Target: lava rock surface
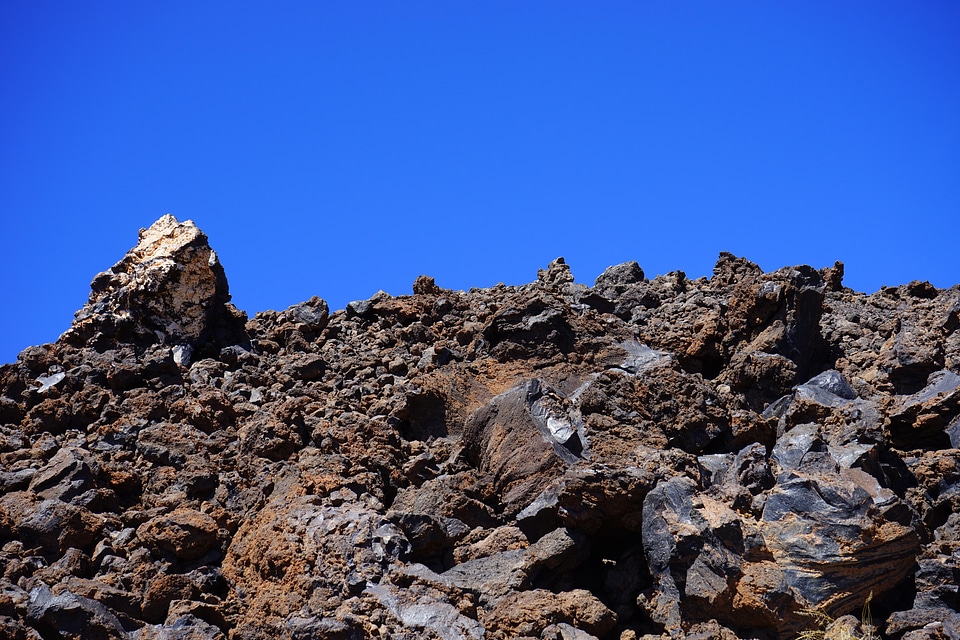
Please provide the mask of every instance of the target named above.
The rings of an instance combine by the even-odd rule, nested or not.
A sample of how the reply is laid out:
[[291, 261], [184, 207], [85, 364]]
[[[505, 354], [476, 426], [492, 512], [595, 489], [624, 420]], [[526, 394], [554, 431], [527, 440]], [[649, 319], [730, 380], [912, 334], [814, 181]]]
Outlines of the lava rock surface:
[[25, 349], [0, 375], [0, 635], [16, 639], [479, 639], [792, 638], [812, 623], [805, 611], [815, 608], [843, 624], [869, 600], [879, 633], [894, 639], [960, 638], [960, 285], [944, 291], [919, 281], [867, 295], [842, 287], [843, 267], [788, 267], [768, 274], [744, 258], [722, 253], [711, 277], [690, 280], [680, 271], [648, 279], [636, 262], [610, 267], [590, 287], [577, 283], [561, 257], [528, 285], [452, 291], [421, 275], [408, 296], [377, 295], [332, 312], [320, 297], [249, 318], [230, 304], [226, 277], [203, 232], [164, 215], [117, 265], [94, 278], [90, 299], [58, 342]]

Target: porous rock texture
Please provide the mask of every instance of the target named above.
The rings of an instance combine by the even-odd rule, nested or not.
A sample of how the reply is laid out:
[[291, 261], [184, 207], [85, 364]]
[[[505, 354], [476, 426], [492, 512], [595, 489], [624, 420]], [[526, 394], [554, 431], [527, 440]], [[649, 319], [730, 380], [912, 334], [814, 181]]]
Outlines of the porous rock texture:
[[745, 259], [722, 253], [710, 279], [688, 280], [681, 271], [648, 279], [636, 262], [610, 267], [590, 287], [577, 283], [562, 258], [551, 263], [531, 284], [452, 292], [422, 275], [407, 296], [375, 295], [331, 314], [321, 298], [247, 318], [230, 304], [223, 269], [198, 228], [166, 216], [140, 234], [140, 242], [114, 268], [94, 278], [90, 300], [58, 343], [29, 348], [0, 370], [0, 636], [21, 640], [87, 638], [173, 639], [534, 638], [790, 638], [811, 624], [811, 607], [852, 625], [869, 596], [877, 630], [888, 638], [958, 638], [960, 560], [960, 291], [916, 282], [866, 295], [842, 287], [842, 264], [820, 270], [803, 266], [766, 273]]

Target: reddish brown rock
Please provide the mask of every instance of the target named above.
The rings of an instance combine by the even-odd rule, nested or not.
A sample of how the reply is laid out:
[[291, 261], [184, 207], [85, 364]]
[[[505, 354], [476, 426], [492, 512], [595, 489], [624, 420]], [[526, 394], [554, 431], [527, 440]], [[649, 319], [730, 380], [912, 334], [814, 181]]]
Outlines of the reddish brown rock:
[[5, 538], [14, 537], [24, 540], [32, 548], [40, 546], [46, 553], [54, 553], [56, 557], [73, 547], [86, 550], [95, 541], [105, 525], [104, 518], [91, 512], [87, 509], [52, 499], [42, 500], [31, 492], [14, 492], [0, 498], [0, 530]]
[[199, 596], [199, 590], [195, 582], [185, 575], [173, 574], [160, 574], [150, 581], [144, 594], [142, 605], [143, 619], [153, 623], [162, 622], [167, 616], [170, 603], [175, 600], [189, 600]]
[[218, 523], [210, 516], [191, 509], [177, 509], [167, 515], [159, 516], [148, 521], [137, 529], [137, 536], [146, 546], [161, 552], [167, 552], [182, 560], [194, 560], [200, 558], [217, 544]]
[[490, 637], [504, 640], [524, 636], [539, 637], [548, 626], [563, 622], [597, 637], [604, 637], [616, 624], [616, 615], [606, 607], [590, 592], [583, 590], [575, 590], [558, 594], [542, 590], [529, 590], [515, 593], [504, 599], [483, 618]]
[[513, 514], [526, 507], [548, 482], [562, 473], [568, 465], [575, 463], [583, 449], [582, 441], [561, 397], [554, 390], [547, 388], [537, 379], [517, 386], [491, 400], [468, 419], [464, 429], [464, 440], [468, 451], [481, 471], [492, 475], [501, 503]]

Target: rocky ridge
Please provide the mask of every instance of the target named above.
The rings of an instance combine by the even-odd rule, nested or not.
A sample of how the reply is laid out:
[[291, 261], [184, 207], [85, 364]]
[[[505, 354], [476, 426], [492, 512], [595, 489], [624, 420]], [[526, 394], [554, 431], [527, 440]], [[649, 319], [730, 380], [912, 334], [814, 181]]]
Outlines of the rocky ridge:
[[681, 271], [648, 279], [636, 262], [610, 267], [589, 287], [577, 283], [561, 258], [526, 285], [452, 292], [421, 275], [408, 296], [377, 295], [332, 313], [320, 298], [248, 318], [230, 304], [225, 272], [197, 226], [164, 215], [117, 265], [94, 278], [90, 299], [57, 343], [28, 348], [0, 372], [0, 635], [19, 640], [66, 638], [196, 639], [509, 638], [792, 638], [812, 623], [804, 611], [813, 607], [837, 619], [833, 627], [861, 634], [859, 610], [870, 597], [877, 632], [890, 639], [960, 638], [960, 285], [944, 291], [920, 281], [866, 295], [842, 287], [843, 267], [794, 267], [768, 273], [744, 259], [721, 253], [712, 277], [689, 280]]

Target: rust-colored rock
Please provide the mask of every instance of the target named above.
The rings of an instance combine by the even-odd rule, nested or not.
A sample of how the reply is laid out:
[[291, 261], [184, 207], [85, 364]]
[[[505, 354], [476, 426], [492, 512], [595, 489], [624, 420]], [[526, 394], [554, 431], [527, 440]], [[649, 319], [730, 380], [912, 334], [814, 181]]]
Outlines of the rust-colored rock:
[[141, 525], [137, 530], [137, 537], [148, 547], [161, 552], [167, 552], [182, 560], [194, 560], [200, 558], [217, 543], [218, 525], [212, 517], [194, 510], [181, 508], [174, 511], [169, 514], [156, 517]]

